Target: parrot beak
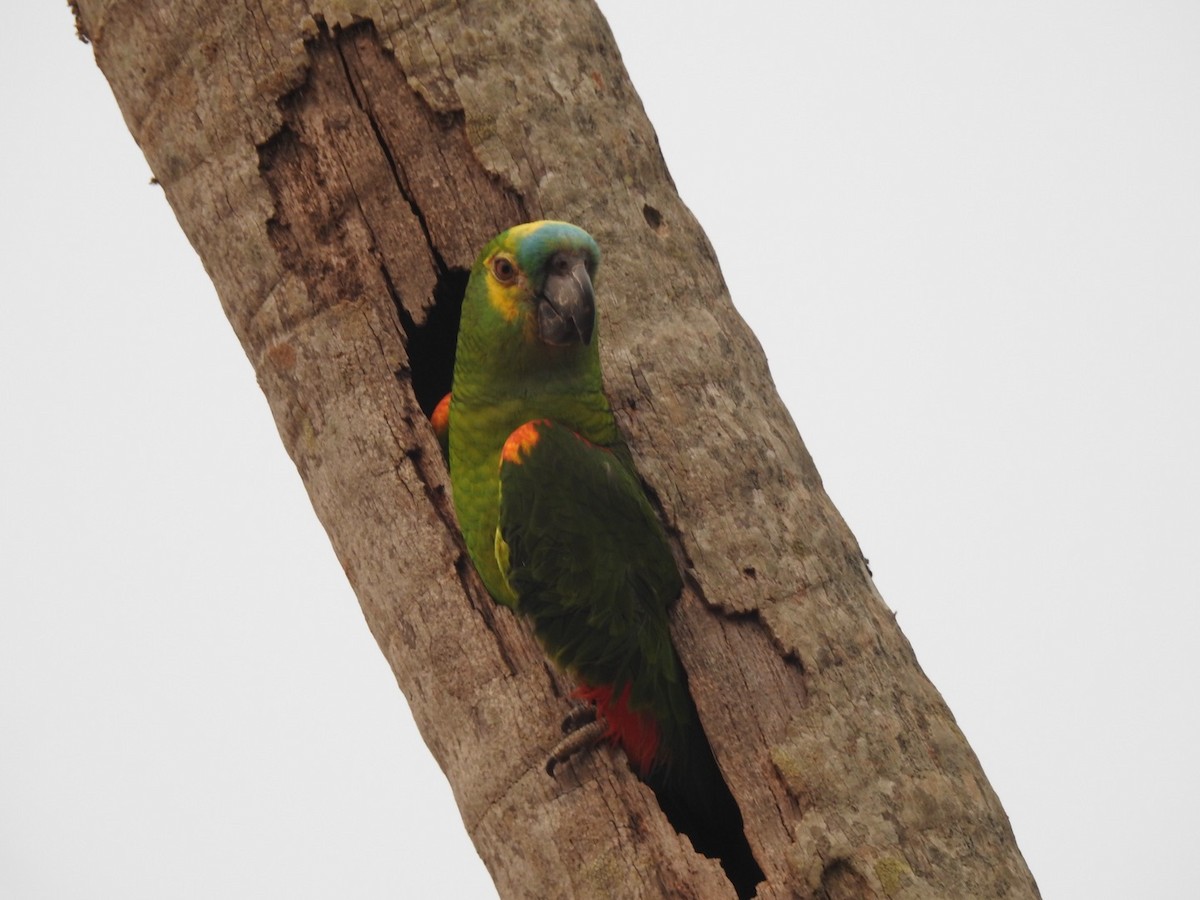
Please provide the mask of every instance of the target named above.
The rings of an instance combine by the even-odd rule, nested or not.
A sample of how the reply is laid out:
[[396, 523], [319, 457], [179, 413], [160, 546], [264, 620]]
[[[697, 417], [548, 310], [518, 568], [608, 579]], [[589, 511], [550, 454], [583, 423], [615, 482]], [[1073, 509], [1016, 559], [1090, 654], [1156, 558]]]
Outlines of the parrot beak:
[[584, 257], [579, 254], [560, 252], [551, 257], [548, 268], [549, 273], [537, 305], [539, 336], [543, 343], [554, 346], [576, 344], [589, 345], [594, 329], [595, 311], [594, 294]]

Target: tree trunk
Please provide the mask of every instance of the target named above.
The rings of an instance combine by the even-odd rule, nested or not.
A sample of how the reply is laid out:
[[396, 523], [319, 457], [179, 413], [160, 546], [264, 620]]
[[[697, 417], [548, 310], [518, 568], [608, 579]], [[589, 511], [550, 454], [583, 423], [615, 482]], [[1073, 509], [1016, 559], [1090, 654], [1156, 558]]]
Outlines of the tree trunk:
[[591, 231], [605, 254], [598, 285], [607, 387], [634, 454], [679, 550], [688, 586], [673, 615], [673, 632], [712, 746], [744, 815], [747, 835], [766, 876], [762, 897], [1030, 897], [1038, 894], [997, 799], [939, 694], [928, 681], [874, 587], [858, 546], [831, 503], [771, 380], [760, 347], [732, 307], [710, 246], [677, 195], [603, 17], [590, 2], [438, 3], [349, 0], [318, 14], [292, 0], [205, 3], [78, 0], [79, 25], [181, 224], [205, 265], [273, 410], [277, 426], [427, 742], [451, 782], [465, 822], [502, 895], [513, 897], [731, 897], [721, 868], [672, 830], [649, 792], [611, 750], [576, 759], [554, 780], [542, 771], [570, 687], [551, 670], [523, 623], [489, 600], [466, 560], [449, 499], [446, 471], [425, 415], [449, 385], [457, 300], [478, 247], [505, 226], [536, 218], [568, 219]]

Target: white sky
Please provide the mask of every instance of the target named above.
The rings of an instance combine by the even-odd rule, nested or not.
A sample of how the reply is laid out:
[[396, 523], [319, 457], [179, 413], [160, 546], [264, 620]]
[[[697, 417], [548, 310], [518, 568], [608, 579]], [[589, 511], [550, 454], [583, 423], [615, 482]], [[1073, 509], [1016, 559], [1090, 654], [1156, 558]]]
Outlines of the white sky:
[[[1194, 897], [1195, 886], [1200, 600], [1193, 569], [1200, 516], [1200, 4], [1176, 3], [737, 3], [602, 2], [681, 192], [713, 240], [736, 302], [763, 342], [783, 397], [926, 671], [946, 697], [1006, 807], [1021, 846], [1047, 898]], [[273, 428], [267, 407], [200, 264], [179, 230], [63, 5], [35, 2], [0, 32], [0, 104], [6, 123], [0, 179], [4, 316], [0, 342], [0, 897], [486, 897], [493, 891]]]

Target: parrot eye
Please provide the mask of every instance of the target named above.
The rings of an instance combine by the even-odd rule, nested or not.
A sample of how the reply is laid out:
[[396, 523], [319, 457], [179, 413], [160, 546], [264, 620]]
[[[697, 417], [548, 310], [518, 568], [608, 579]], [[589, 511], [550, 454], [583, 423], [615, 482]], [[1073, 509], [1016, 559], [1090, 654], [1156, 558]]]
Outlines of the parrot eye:
[[500, 282], [504, 284], [510, 284], [516, 281], [517, 277], [517, 269], [512, 260], [502, 256], [498, 256], [492, 261], [491, 266], [492, 272], [495, 278]]

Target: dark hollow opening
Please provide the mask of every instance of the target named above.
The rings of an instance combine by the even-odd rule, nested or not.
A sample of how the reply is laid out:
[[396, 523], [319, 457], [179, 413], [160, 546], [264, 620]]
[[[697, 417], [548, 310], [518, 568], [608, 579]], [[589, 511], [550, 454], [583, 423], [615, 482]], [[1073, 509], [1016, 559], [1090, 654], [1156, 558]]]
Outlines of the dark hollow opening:
[[460, 268], [450, 268], [442, 272], [435, 289], [435, 302], [422, 325], [417, 325], [401, 304], [396, 303], [406, 336], [412, 388], [422, 411], [428, 416], [451, 389], [457, 338], [462, 303], [470, 271]]
[[[690, 749], [694, 757], [689, 767], [691, 773], [673, 773], [669, 771], [652, 771], [643, 779], [654, 792], [661, 808], [676, 831], [687, 836], [699, 853], [718, 860], [741, 900], [755, 897], [757, 887], [765, 878], [745, 835], [744, 822], [740, 810], [719, 769], [705, 735], [701, 744]], [[704, 782], [696, 792], [687, 782], [694, 778]], [[697, 794], [703, 794], [702, 802], [697, 802]]]

